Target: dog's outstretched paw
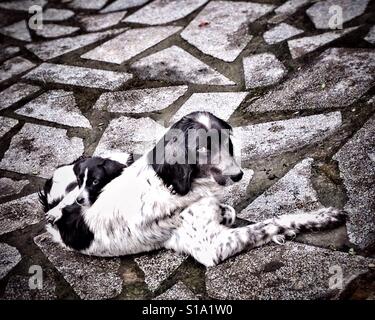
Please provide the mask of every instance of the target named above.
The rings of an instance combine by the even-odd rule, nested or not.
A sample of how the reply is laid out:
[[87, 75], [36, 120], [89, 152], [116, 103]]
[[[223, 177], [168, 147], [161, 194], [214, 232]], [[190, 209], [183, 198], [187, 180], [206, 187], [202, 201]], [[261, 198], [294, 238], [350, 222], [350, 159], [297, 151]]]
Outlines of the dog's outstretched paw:
[[330, 226], [339, 226], [345, 224], [345, 223], [348, 219], [348, 215], [346, 211], [342, 210], [332, 207], [321, 208], [318, 215], [320, 219], [327, 220]]
[[332, 219], [333, 219], [340, 225], [345, 224], [346, 221], [348, 221], [349, 217], [347, 212], [343, 210], [338, 209], [334, 209], [332, 215], [331, 213]]
[[285, 241], [285, 236], [280, 234], [276, 235], [275, 234], [272, 238], [272, 241], [280, 245], [284, 245], [286, 240]]
[[51, 209], [48, 213], [47, 211], [45, 218], [46, 216], [46, 221], [52, 225], [56, 224], [57, 221], [61, 218], [62, 214], [60, 210], [59, 211]]
[[285, 230], [284, 234], [286, 239], [291, 240], [295, 239], [297, 235], [295, 231], [291, 229], [286, 229], [288, 230]]

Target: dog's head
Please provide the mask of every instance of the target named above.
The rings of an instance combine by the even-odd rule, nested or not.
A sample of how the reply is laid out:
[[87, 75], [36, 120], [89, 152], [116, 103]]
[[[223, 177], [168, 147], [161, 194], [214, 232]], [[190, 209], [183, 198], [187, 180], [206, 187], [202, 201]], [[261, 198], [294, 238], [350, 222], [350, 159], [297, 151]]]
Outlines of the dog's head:
[[233, 145], [231, 139], [232, 128], [228, 123], [207, 112], [193, 112], [175, 123], [149, 154], [149, 160], [157, 174], [168, 187], [172, 187], [175, 192], [181, 195], [187, 194], [191, 189], [193, 181], [198, 178], [207, 178], [212, 179], [220, 185], [226, 185], [229, 180], [236, 182], [242, 179], [243, 173], [233, 156]]
[[105, 185], [115, 178], [118, 177], [126, 166], [116, 161], [108, 159], [104, 159], [99, 157], [93, 157], [91, 158], [83, 159], [74, 164], [73, 170], [76, 176], [80, 192], [76, 200], [77, 203], [82, 206], [92, 205], [96, 200]]

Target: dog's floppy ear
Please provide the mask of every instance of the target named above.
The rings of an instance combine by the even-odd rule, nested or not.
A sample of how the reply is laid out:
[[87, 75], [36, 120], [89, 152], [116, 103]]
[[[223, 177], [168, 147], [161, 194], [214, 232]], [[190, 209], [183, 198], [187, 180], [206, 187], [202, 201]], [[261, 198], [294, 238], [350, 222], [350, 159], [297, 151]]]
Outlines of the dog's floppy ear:
[[158, 176], [161, 178], [166, 186], [171, 186], [176, 193], [180, 195], [186, 195], [191, 189], [193, 169], [191, 165], [185, 164], [153, 164], [153, 167]]
[[80, 173], [81, 171], [82, 173], [82, 169], [85, 163], [88, 159], [86, 158], [81, 158], [77, 160], [74, 164], [73, 169], [75, 176], [76, 174], [77, 179]]
[[112, 179], [120, 175], [125, 167], [127, 166], [116, 161], [108, 159], [104, 159], [106, 160], [99, 166], [102, 166], [107, 175]]

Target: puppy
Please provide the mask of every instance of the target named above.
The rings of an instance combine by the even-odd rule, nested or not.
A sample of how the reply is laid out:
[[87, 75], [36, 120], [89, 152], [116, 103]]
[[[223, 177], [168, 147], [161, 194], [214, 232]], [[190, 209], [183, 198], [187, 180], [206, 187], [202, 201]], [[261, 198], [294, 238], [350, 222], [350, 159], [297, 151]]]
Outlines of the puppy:
[[61, 202], [64, 197], [76, 188], [78, 184], [76, 176], [74, 172], [74, 168], [75, 164], [86, 159], [84, 157], [80, 157], [71, 163], [66, 165], [59, 166], [54, 172], [51, 178], [46, 181], [44, 185], [42, 190], [39, 191], [39, 200], [43, 207], [45, 213], [57, 206]]
[[[130, 165], [134, 162], [132, 154], [122, 153], [112, 155], [110, 158], [92, 157], [81, 157], [70, 164], [61, 166], [56, 169], [52, 177], [45, 184], [43, 188], [39, 193], [39, 199], [43, 207], [45, 213], [56, 207], [68, 194], [74, 191], [77, 203], [83, 206], [89, 206], [94, 203], [103, 187], [110, 181], [121, 174], [122, 170]], [[67, 198], [71, 201], [72, 194]], [[75, 190], [78, 186], [79, 193]]]
[[104, 186], [112, 180], [121, 174], [123, 169], [128, 166], [113, 160], [99, 157], [92, 157], [75, 164], [73, 170], [77, 179], [78, 187], [80, 191], [76, 199], [77, 203], [82, 206], [91, 206], [95, 202]]
[[92, 157], [79, 159], [72, 164], [58, 168], [52, 178], [46, 182], [44, 189], [39, 195], [46, 214], [46, 219], [50, 224], [48, 228], [54, 232], [58, 231], [65, 244], [69, 247], [75, 248], [78, 250], [87, 246], [87, 241], [92, 241], [93, 235], [87, 227], [83, 219], [83, 214], [96, 200], [105, 186], [111, 181], [120, 175], [124, 169], [133, 163], [133, 156], [128, 154], [115, 154], [110, 158]]

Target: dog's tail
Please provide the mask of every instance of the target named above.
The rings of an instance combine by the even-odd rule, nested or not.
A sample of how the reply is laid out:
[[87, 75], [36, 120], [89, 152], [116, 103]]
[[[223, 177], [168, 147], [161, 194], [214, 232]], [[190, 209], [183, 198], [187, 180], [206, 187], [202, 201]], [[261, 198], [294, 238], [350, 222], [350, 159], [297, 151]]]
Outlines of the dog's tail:
[[[333, 208], [322, 208], [313, 212], [307, 213], [284, 215], [270, 219], [254, 224], [242, 227], [231, 229], [227, 229], [221, 232], [218, 236], [218, 245], [214, 265], [235, 254], [247, 249], [258, 247], [273, 241], [280, 244], [284, 242], [286, 237], [293, 237], [302, 231], [313, 231], [333, 228], [338, 226], [344, 224], [347, 218], [347, 214], [343, 211]], [[228, 241], [230, 239], [235, 241]]]
[[42, 206], [44, 214], [45, 212], [46, 214], [49, 210], [49, 207], [47, 195], [45, 194], [44, 190], [39, 190], [38, 193], [39, 202]]
[[42, 206], [44, 213], [46, 213], [53, 208], [59, 204], [63, 198], [62, 197], [55, 199], [51, 201], [48, 200], [48, 196], [51, 190], [53, 181], [50, 177], [45, 183], [43, 187], [43, 188], [38, 191], [38, 196], [39, 202]]
[[44, 213], [48, 212], [50, 208], [50, 204], [48, 202], [48, 194], [50, 191], [53, 183], [52, 178], [49, 178], [45, 183], [42, 189], [39, 190], [38, 195], [39, 201], [43, 208]]

